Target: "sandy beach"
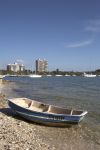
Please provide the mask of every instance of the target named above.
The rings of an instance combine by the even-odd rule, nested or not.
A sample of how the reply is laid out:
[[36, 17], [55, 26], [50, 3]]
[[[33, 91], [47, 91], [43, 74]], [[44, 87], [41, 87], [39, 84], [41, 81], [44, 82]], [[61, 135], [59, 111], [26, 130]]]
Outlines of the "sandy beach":
[[[0, 150], [85, 150], [99, 150], [100, 148], [100, 140], [94, 141], [94, 137], [93, 137], [91, 132], [92, 132], [85, 124], [81, 124], [74, 126], [63, 128], [59, 128], [53, 127], [43, 126], [33, 123], [29, 122], [25, 120], [20, 117], [16, 116], [16, 114], [14, 114], [10, 108], [8, 108], [7, 102], [7, 98], [6, 93], [4, 94], [1, 93], [0, 96]], [[0, 87], [4, 88], [5, 86], [7, 87], [10, 82], [1, 82], [0, 85]], [[85, 133], [87, 132], [88, 134]]]

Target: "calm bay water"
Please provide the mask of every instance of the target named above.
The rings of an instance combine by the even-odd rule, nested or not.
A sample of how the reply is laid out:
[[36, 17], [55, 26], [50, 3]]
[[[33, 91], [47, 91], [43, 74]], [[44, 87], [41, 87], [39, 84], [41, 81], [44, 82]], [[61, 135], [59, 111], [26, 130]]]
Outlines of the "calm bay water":
[[38, 78], [20, 77], [7, 77], [7, 79], [15, 82], [11, 82], [10, 86], [4, 91], [6, 93], [7, 97], [27, 97], [40, 101], [47, 103], [56, 105], [70, 108], [77, 109], [87, 110], [88, 112], [88, 114], [82, 122], [81, 125], [82, 129], [83, 128], [87, 127], [89, 129], [87, 130], [84, 129], [85, 134], [89, 136], [88, 137], [89, 139], [91, 135], [91, 140], [95, 141], [93, 142], [97, 141], [96, 144], [100, 145], [100, 119], [100, 77], [93, 78], [77, 77], [46, 77]]

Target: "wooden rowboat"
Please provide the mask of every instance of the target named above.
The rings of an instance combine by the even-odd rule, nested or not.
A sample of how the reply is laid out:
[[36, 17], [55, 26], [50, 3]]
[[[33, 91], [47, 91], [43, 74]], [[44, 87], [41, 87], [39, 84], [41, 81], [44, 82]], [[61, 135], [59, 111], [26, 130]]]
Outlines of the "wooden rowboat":
[[14, 98], [12, 99], [8, 99], [8, 103], [9, 107], [13, 110], [19, 115], [23, 117], [28, 120], [38, 123], [47, 125], [52, 126], [65, 126], [70, 123], [75, 124], [80, 122], [84, 117], [87, 113], [87, 111], [77, 110], [68, 109], [55, 106], [47, 104], [26, 98]]

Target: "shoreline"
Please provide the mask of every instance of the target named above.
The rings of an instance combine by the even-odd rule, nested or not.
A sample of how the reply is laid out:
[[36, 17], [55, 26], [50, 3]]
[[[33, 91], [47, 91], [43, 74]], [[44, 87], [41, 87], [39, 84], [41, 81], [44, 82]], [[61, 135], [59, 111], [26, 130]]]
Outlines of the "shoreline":
[[52, 146], [50, 146], [43, 142], [41, 138], [37, 137], [40, 135], [37, 135], [37, 130], [39, 126], [40, 125], [33, 124], [29, 122], [28, 122], [22, 118], [19, 118], [21, 117], [15, 115], [13, 111], [9, 108], [8, 109], [7, 100], [4, 94], [0, 93], [0, 127], [1, 125], [0, 132], [0, 150], [43, 150], [41, 149], [46, 150], [51, 149], [49, 150], [54, 150], [56, 149]]
[[[60, 128], [44, 126], [30, 122], [27, 121], [20, 117], [15, 115], [9, 107], [8, 109], [6, 93], [1, 93], [0, 96], [0, 127], [1, 125], [0, 132], [0, 150], [85, 150], [90, 150], [88, 149], [95, 150], [93, 149], [99, 150], [100, 142], [100, 141], [94, 141], [92, 136], [91, 131], [84, 123], [85, 122], [81, 122], [83, 123], [69, 128]], [[3, 88], [9, 86], [10, 82], [8, 81], [4, 81], [4, 84], [3, 81], [0, 85]]]

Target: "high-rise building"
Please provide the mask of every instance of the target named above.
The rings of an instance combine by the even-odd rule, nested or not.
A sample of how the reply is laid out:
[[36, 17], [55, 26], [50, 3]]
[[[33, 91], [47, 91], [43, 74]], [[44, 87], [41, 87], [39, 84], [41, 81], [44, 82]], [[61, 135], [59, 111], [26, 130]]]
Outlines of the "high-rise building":
[[13, 64], [8, 64], [7, 67], [7, 71], [11, 71], [16, 72], [24, 71], [25, 70], [25, 66], [22, 64], [15, 63]]
[[36, 62], [36, 73], [41, 72], [47, 72], [48, 70], [48, 61], [47, 61], [43, 59], [37, 59]]

